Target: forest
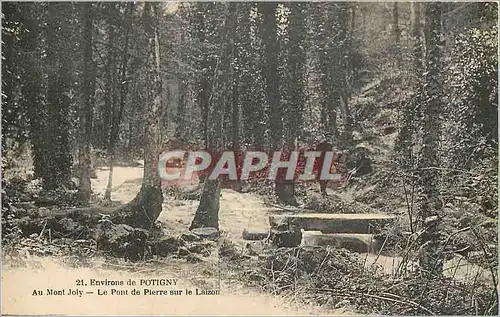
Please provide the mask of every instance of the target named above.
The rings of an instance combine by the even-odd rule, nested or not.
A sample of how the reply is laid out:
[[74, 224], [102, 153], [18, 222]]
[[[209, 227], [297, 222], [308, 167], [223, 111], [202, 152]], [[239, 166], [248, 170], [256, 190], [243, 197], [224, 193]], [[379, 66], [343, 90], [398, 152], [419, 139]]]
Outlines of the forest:
[[[243, 287], [281, 299], [292, 298], [297, 306], [313, 305], [326, 314], [445, 315], [498, 315], [498, 3], [489, 2], [128, 2], [2, 2], [2, 233], [3, 275], [29, 265], [33, 257], [54, 259], [75, 270], [84, 267], [100, 268], [96, 260], [115, 261], [131, 270], [175, 265], [188, 275], [194, 264], [199, 272], [212, 271], [205, 280], [236, 281]], [[319, 183], [258, 178], [228, 182], [199, 175], [195, 184], [164, 185], [158, 171], [162, 151], [283, 151], [314, 150], [327, 134], [344, 161], [335, 163], [343, 182], [330, 182], [325, 193]]]

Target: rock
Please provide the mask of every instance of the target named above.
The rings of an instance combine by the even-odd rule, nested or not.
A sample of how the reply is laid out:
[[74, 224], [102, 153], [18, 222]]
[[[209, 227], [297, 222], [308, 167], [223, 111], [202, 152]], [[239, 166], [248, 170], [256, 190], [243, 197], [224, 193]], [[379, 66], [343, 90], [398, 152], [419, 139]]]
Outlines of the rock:
[[324, 233], [360, 233], [365, 234], [374, 233], [375, 228], [384, 226], [394, 221], [396, 217], [383, 214], [337, 214], [315, 213], [303, 213], [301, 214], [291, 214], [273, 215], [269, 216], [269, 221], [272, 228], [277, 228], [284, 222], [290, 221], [294, 219], [299, 227], [305, 230], [320, 231]]
[[251, 240], [253, 241], [266, 239], [269, 235], [269, 229], [244, 229], [242, 233], [242, 238], [245, 240]]
[[19, 228], [22, 232], [24, 237], [28, 237], [33, 234], [39, 235], [43, 228], [46, 222], [42, 219], [36, 219], [38, 218], [32, 219], [27, 216], [26, 216], [19, 219], [15, 219], [14, 222]]
[[370, 153], [368, 149], [360, 146], [350, 151], [347, 156], [347, 161], [346, 163], [349, 170], [356, 168], [357, 170], [355, 176], [361, 176], [373, 172], [372, 161], [370, 157]]
[[202, 239], [201, 237], [196, 234], [192, 232], [188, 232], [181, 235], [181, 239], [183, 239], [185, 241], [190, 242], [197, 241], [201, 241]]
[[241, 258], [242, 251], [235, 243], [230, 241], [231, 240], [224, 240], [221, 245], [219, 249], [219, 256], [231, 260], [236, 260]]
[[396, 127], [394, 126], [389, 125], [389, 126], [384, 127], [383, 130], [383, 135], [386, 135], [391, 134], [395, 132], [396, 132]]
[[249, 243], [247, 243], [245, 247], [245, 254], [249, 256], [257, 256], [260, 254], [254, 250], [253, 246]]
[[72, 177], [71, 179], [71, 183], [78, 188], [79, 184], [79, 178], [77, 177]]
[[131, 260], [138, 260], [143, 258], [145, 246], [149, 233], [147, 230], [139, 228], [134, 228], [125, 224], [118, 224], [120, 225], [115, 225], [105, 231], [99, 240], [101, 244], [106, 250], [110, 251], [115, 255], [124, 257]]
[[279, 218], [278, 221], [271, 224], [270, 238], [273, 244], [278, 247], [295, 247], [300, 245], [302, 239], [302, 235], [301, 228], [298, 222], [295, 218]]
[[439, 219], [440, 220], [438, 216], [437, 215], [433, 215], [435, 216], [432, 216], [425, 218], [424, 223], [424, 225], [429, 226], [433, 225], [434, 224], [438, 223]]
[[186, 258], [187, 262], [192, 263], [199, 263], [204, 261], [200, 258], [200, 257], [195, 254], [188, 254], [188, 256]]
[[208, 257], [211, 253], [210, 249], [209, 249], [203, 245], [199, 244], [196, 244], [189, 247], [188, 246], [188, 250], [192, 253], [199, 254], [203, 256], [204, 257]]
[[195, 244], [190, 246], [189, 245], [188, 249], [190, 252], [200, 254], [206, 254], [206, 251], [208, 251], [208, 256], [210, 253], [210, 252], [204, 245], [200, 244]]
[[161, 237], [160, 239], [156, 240], [151, 243], [152, 249], [152, 253], [156, 255], [164, 257], [170, 254], [177, 252], [182, 245], [183, 243], [178, 239], [174, 237]]
[[377, 253], [380, 248], [380, 243], [372, 234], [351, 234], [347, 233], [330, 234], [326, 234], [316, 231], [306, 231], [303, 235], [302, 245], [313, 246], [333, 246], [339, 248], [344, 248], [348, 250], [360, 253]]
[[72, 232], [76, 230], [77, 229], [79, 225], [77, 222], [70, 218], [65, 217], [65, 218], [60, 219], [57, 224], [58, 224], [58, 229], [63, 232], [66, 233]]
[[191, 230], [191, 232], [198, 236], [202, 238], [213, 240], [217, 239], [219, 236], [219, 232], [216, 228], [210, 227], [206, 227], [202, 228], [195, 228]]
[[43, 207], [57, 205], [58, 202], [60, 197], [58, 192], [54, 190], [50, 190], [52, 191], [45, 191], [41, 193], [36, 202], [36, 206]]
[[191, 253], [190, 252], [186, 247], [180, 247], [178, 250], [178, 256], [182, 257], [187, 256]]
[[41, 207], [37, 209], [34, 209], [32, 214], [30, 215], [33, 217], [46, 217], [50, 216], [51, 212], [50, 209], [49, 209], [45, 207]]
[[29, 204], [33, 204], [31, 202], [27, 203], [25, 202], [21, 202], [23, 203], [15, 204], [15, 205], [13, 204], [10, 206], [13, 213], [16, 217], [17, 218], [19, 218], [24, 217], [29, 215], [28, 208], [24, 208], [23, 205]]

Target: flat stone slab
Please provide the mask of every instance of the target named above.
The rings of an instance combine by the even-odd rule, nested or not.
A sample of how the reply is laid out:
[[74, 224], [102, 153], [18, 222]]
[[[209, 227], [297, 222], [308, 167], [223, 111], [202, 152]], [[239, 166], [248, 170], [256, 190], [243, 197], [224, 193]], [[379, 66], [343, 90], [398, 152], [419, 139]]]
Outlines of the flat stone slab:
[[299, 214], [291, 214], [269, 215], [269, 221], [272, 228], [276, 227], [278, 224], [286, 222], [294, 221], [298, 226], [306, 231], [320, 231], [323, 233], [353, 233], [366, 234], [373, 233], [375, 228], [381, 226], [391, 223], [397, 218], [394, 216], [379, 214], [335, 214], [313, 213], [303, 213]]
[[191, 230], [192, 233], [202, 238], [208, 239], [211, 240], [217, 239], [219, 236], [219, 232], [216, 228], [210, 227], [205, 227], [201, 228], [195, 228]]
[[247, 229], [244, 229], [242, 233], [242, 238], [245, 240], [255, 241], [260, 240], [266, 239], [269, 235], [270, 230], [268, 229], [256, 229], [251, 228]]
[[343, 248], [360, 253], [377, 253], [380, 249], [381, 244], [380, 241], [376, 240], [372, 234], [360, 234], [346, 233], [328, 234], [324, 234], [319, 231], [304, 231], [301, 245], [310, 246], [331, 246], [339, 248]]

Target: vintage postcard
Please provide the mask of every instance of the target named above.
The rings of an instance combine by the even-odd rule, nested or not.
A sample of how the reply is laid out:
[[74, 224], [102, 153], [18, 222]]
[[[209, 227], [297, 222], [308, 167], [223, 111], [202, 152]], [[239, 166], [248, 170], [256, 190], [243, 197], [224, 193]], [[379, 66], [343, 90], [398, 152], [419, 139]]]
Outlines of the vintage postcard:
[[174, 2], [170, 1], [76, 2], [1, 2], [2, 104], [2, 180], [1, 205], [2, 277], [1, 314], [9, 315], [498, 315], [498, 2], [296, 2]]

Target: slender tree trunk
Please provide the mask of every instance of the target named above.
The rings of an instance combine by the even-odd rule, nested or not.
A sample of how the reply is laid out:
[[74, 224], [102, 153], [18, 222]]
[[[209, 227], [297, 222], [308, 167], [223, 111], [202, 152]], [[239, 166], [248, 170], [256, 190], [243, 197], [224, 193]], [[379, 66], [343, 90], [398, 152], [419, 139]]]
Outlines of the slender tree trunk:
[[[302, 118], [305, 101], [305, 66], [306, 62], [305, 43], [305, 35], [306, 31], [305, 16], [306, 5], [303, 3], [288, 3], [290, 10], [289, 37], [289, 41], [287, 46], [288, 60], [286, 67], [289, 79], [285, 84], [288, 96], [287, 101], [286, 125], [285, 150], [289, 152], [296, 150], [296, 141], [301, 133], [302, 127]], [[278, 196], [282, 202], [291, 205], [298, 205], [295, 196], [295, 185], [293, 180], [283, 180], [277, 183]]]
[[187, 97], [186, 95], [188, 92], [186, 81], [184, 78], [179, 78], [178, 81], [179, 88], [178, 91], [178, 102], [177, 111], [176, 115], [177, 119], [175, 134], [175, 138], [179, 139], [183, 138], [185, 134], [185, 130], [187, 127], [185, 123], [186, 113], [186, 103]]
[[338, 45], [338, 49], [337, 56], [347, 56], [347, 58], [339, 58], [338, 61], [339, 68], [337, 72], [340, 78], [336, 80], [339, 84], [336, 85], [336, 90], [338, 93], [338, 100], [342, 114], [343, 123], [344, 129], [342, 137], [346, 145], [352, 144], [352, 119], [349, 104], [349, 100], [351, 97], [351, 91], [352, 79], [354, 71], [353, 66], [351, 61], [353, 53], [353, 32], [350, 28], [349, 15], [352, 4], [343, 3], [339, 5], [338, 14], [338, 23], [340, 34], [340, 42]]
[[339, 138], [339, 134], [337, 124], [337, 107], [335, 103], [338, 99], [336, 95], [336, 94], [330, 92], [327, 96], [328, 96], [326, 102], [325, 100], [326, 105], [327, 117], [327, 124], [326, 131], [331, 132], [335, 138]]
[[342, 92], [340, 94], [340, 104], [342, 108], [343, 117], [344, 125], [344, 139], [349, 142], [352, 138], [352, 119], [349, 104], [349, 95], [347, 91], [345, 91], [349, 88], [344, 88]]
[[[233, 69], [232, 72], [232, 95], [231, 102], [232, 106], [231, 113], [231, 149], [236, 152], [241, 149], [240, 140], [240, 98], [239, 98], [240, 80], [239, 69]], [[235, 156], [236, 162], [238, 167], [243, 165], [243, 159], [240, 155]], [[241, 183], [238, 179], [237, 181], [236, 179], [234, 189], [239, 192], [242, 190]], [[236, 50], [234, 48], [233, 53], [237, 61], [238, 55]]]
[[282, 145], [283, 123], [282, 125], [283, 112], [281, 106], [281, 100], [279, 90], [279, 77], [278, 66], [279, 44], [277, 37], [277, 23], [276, 18], [277, 2], [261, 2], [258, 7], [262, 12], [263, 19], [261, 31], [264, 48], [265, 61], [262, 67], [263, 74], [266, 84], [266, 94], [269, 106], [269, 133], [271, 140], [271, 147], [274, 149], [281, 149]]
[[[209, 103], [213, 80], [213, 58], [209, 52], [201, 52], [201, 60], [198, 65], [201, 72], [198, 79], [198, 85], [197, 100], [201, 113], [201, 133], [206, 146], [208, 146], [208, 136], [209, 132], [208, 129]], [[210, 22], [203, 11], [207, 12], [213, 9], [213, 4], [209, 3], [199, 3], [200, 8], [198, 10], [202, 11], [194, 13], [195, 35], [201, 43], [205, 44], [210, 41], [210, 35], [207, 30], [210, 26]]]
[[[29, 129], [33, 152], [34, 172], [36, 178], [44, 177], [47, 173], [48, 163], [46, 160], [50, 159], [45, 143], [46, 135], [47, 107], [43, 100], [42, 94], [43, 80], [41, 67], [42, 63], [40, 41], [41, 34], [40, 25], [40, 10], [39, 3], [32, 3], [26, 8], [29, 10], [23, 17], [23, 23], [29, 31], [23, 33], [21, 39], [22, 47], [25, 53], [24, 59], [23, 72], [25, 80], [21, 88], [22, 90], [23, 102], [26, 106], [29, 122]], [[12, 94], [7, 92], [7, 98], [12, 98]], [[4, 6], [13, 5], [13, 3], [5, 3]], [[5, 62], [9, 62], [8, 57]]]
[[393, 10], [392, 14], [393, 22], [393, 33], [395, 46], [397, 51], [395, 52], [397, 53], [399, 52], [400, 38], [399, 16], [398, 6], [398, 2], [394, 2], [393, 5]]
[[51, 121], [47, 128], [47, 145], [51, 148], [47, 152], [50, 158], [46, 161], [48, 165], [47, 172], [44, 176], [44, 182], [43, 187], [48, 190], [55, 189], [69, 183], [71, 176], [72, 157], [70, 153], [69, 138], [69, 111], [70, 105], [69, 88], [71, 81], [70, 71], [71, 69], [71, 57], [66, 54], [63, 49], [65, 40], [64, 35], [68, 35], [69, 27], [67, 20], [72, 4], [68, 3], [54, 3], [50, 2], [48, 6], [47, 45], [47, 62], [50, 70], [48, 76], [48, 90], [47, 94], [48, 108], [48, 117]]
[[125, 40], [121, 62], [120, 69], [120, 80], [119, 103], [119, 108], [115, 110], [114, 107], [111, 117], [113, 119], [111, 123], [112, 127], [111, 128], [108, 144], [108, 149], [109, 169], [108, 182], [104, 197], [104, 200], [111, 201], [112, 182], [114, 165], [115, 164], [116, 148], [116, 144], [120, 131], [120, 127], [123, 115], [125, 104], [125, 99], [128, 92], [128, 82], [127, 78], [128, 58], [129, 34], [131, 26], [132, 15], [131, 17], [133, 3], [129, 2], [127, 5], [127, 12], [125, 16], [127, 23], [125, 35]]
[[[421, 30], [421, 25], [420, 21], [421, 17], [420, 9], [421, 3], [412, 1], [410, 4], [411, 14], [410, 18], [412, 43], [412, 50], [413, 56], [411, 68], [413, 77], [413, 86], [416, 87], [415, 96], [411, 103], [403, 104], [402, 115], [402, 121], [398, 136], [397, 142], [395, 146], [397, 150], [398, 154], [397, 160], [400, 167], [404, 169], [413, 169], [415, 161], [414, 157], [413, 148], [415, 137], [415, 129], [418, 125], [419, 115], [418, 115], [422, 85], [421, 81], [423, 72], [423, 63], [422, 65], [423, 56]], [[413, 177], [408, 182], [414, 183]]]
[[[9, 24], [18, 19], [19, 11], [19, 4], [12, 2], [4, 2], [2, 5], [2, 60], [2, 92], [1, 94], [3, 121], [6, 116], [6, 109], [14, 109], [14, 97], [16, 66], [14, 54], [14, 50], [16, 39], [16, 35], [12, 32], [5, 31], [9, 28]], [[29, 47], [30, 43], [24, 44], [22, 39], [21, 44], [24, 50], [25, 56], [24, 55], [25, 65], [29, 63], [28, 59], [33, 59], [32, 55], [36, 49]], [[23, 17], [23, 24], [31, 33], [34, 23], [31, 21], [27, 21], [32, 17]], [[6, 134], [4, 129], [1, 138], [2, 144], [6, 144]], [[29, 10], [32, 8], [28, 7], [24, 11], [24, 15], [30, 15]], [[30, 35], [24, 36], [24, 39], [31, 36]], [[36, 35], [39, 31], [34, 29]], [[33, 40], [36, 41], [36, 36]], [[32, 44], [33, 46], [36, 42]]]
[[101, 132], [101, 145], [106, 148], [109, 146], [109, 140], [111, 132], [112, 120], [113, 109], [115, 109], [115, 102], [114, 98], [115, 94], [115, 88], [116, 66], [115, 35], [115, 27], [112, 23], [112, 21], [108, 21], [108, 27], [107, 31], [108, 35], [108, 43], [107, 60], [105, 68], [105, 76], [106, 80], [105, 89], [106, 92], [104, 98], [103, 121], [103, 128]]
[[79, 197], [82, 202], [86, 204], [89, 202], [91, 194], [91, 183], [90, 179], [92, 170], [91, 161], [92, 124], [93, 120], [93, 106], [95, 89], [94, 82], [95, 84], [94, 74], [92, 44], [93, 22], [92, 3], [88, 2], [83, 5], [83, 14], [82, 21], [84, 27], [83, 34], [83, 62], [84, 66], [83, 73], [83, 111], [81, 111], [80, 124], [80, 130], [82, 134], [79, 158], [80, 179], [79, 186]]
[[135, 226], [146, 228], [151, 228], [162, 211], [163, 195], [161, 188], [161, 181], [157, 170], [159, 157], [161, 134], [161, 114], [163, 109], [162, 94], [162, 85], [160, 63], [160, 54], [159, 31], [158, 27], [159, 21], [159, 14], [158, 3], [150, 2], [146, 2], [144, 6], [143, 17], [145, 32], [148, 43], [147, 74], [146, 89], [147, 93], [145, 114], [144, 131], [144, 175], [142, 185], [140, 191], [134, 199], [126, 205], [122, 207], [122, 212], [132, 212], [132, 217], [127, 221]]
[[[337, 125], [337, 115], [339, 98], [337, 88], [339, 78], [335, 78], [334, 73], [339, 70], [340, 59], [336, 55], [336, 48], [327, 46], [323, 41], [320, 41], [321, 49], [318, 56], [319, 70], [321, 74], [320, 80], [321, 124], [324, 130], [332, 133], [336, 139], [340, 136]], [[320, 36], [329, 39], [330, 42], [334, 42], [330, 38], [334, 28], [334, 18], [333, 16], [337, 9], [331, 6], [337, 4], [329, 3], [324, 4], [315, 6], [319, 18], [323, 23], [323, 27], [318, 29]]]
[[232, 107], [231, 112], [232, 118], [232, 134], [231, 132], [232, 140], [232, 150], [240, 150], [240, 129], [239, 125], [240, 121], [240, 116], [239, 93], [239, 76], [235, 73], [233, 78], [234, 80], [232, 90]]
[[[264, 48], [265, 61], [263, 64], [263, 75], [266, 85], [266, 94], [269, 106], [269, 133], [271, 141], [271, 148], [275, 150], [282, 149], [284, 145], [283, 142], [283, 113], [280, 94], [280, 84], [278, 68], [279, 65], [278, 58], [280, 48], [277, 36], [277, 20], [276, 18], [277, 2], [261, 2], [259, 7], [262, 12], [263, 19], [261, 31]], [[294, 195], [293, 184], [288, 181], [282, 180], [278, 178], [275, 182], [275, 191], [280, 201], [287, 204], [296, 205], [297, 203]]]
[[[210, 98], [208, 118], [209, 118], [208, 124], [210, 128], [208, 131], [208, 145], [209, 150], [216, 153], [220, 153], [224, 149], [223, 138], [223, 125], [224, 117], [221, 105], [227, 104], [229, 98], [231, 87], [229, 79], [231, 72], [230, 65], [230, 61], [233, 50], [237, 17], [238, 3], [233, 2], [229, 2], [222, 37], [221, 52], [218, 59], [216, 69], [214, 76], [214, 84]], [[211, 227], [219, 229], [218, 215], [219, 211], [220, 189], [220, 178], [213, 180], [205, 179], [202, 195], [194, 218], [189, 229], [204, 227]]]
[[419, 262], [422, 272], [429, 276], [442, 273], [443, 261], [439, 252], [439, 225], [438, 211], [442, 208], [440, 199], [439, 180], [439, 175], [428, 167], [439, 167], [439, 161], [440, 119], [442, 103], [441, 62], [441, 3], [426, 3], [426, 64], [425, 87], [426, 100], [424, 111], [423, 142], [422, 153], [419, 167], [424, 196], [420, 204], [419, 217], [422, 225], [426, 230], [422, 236], [423, 251], [420, 253]]
[[423, 66], [422, 62], [423, 58], [423, 52], [421, 30], [421, 22], [420, 24], [421, 14], [420, 9], [421, 3], [410, 1], [411, 9], [411, 33], [413, 40], [413, 53], [414, 57], [415, 69], [417, 73], [417, 77], [420, 77], [420, 73], [422, 70]]

